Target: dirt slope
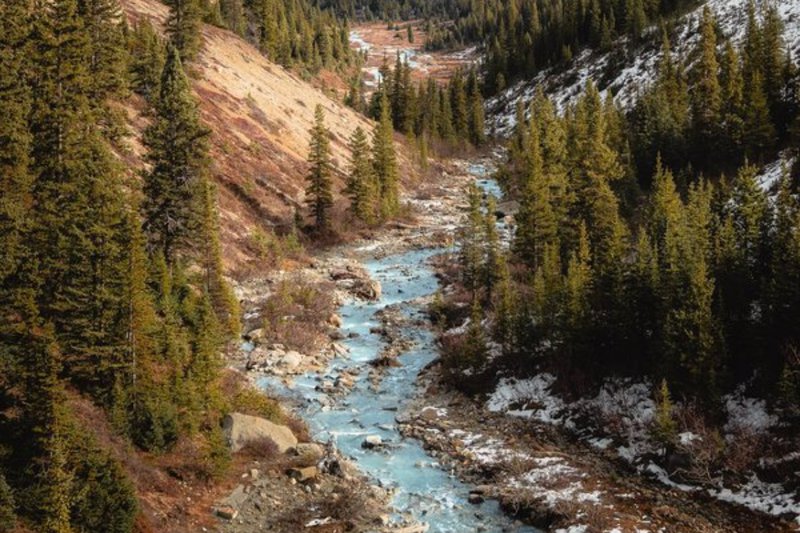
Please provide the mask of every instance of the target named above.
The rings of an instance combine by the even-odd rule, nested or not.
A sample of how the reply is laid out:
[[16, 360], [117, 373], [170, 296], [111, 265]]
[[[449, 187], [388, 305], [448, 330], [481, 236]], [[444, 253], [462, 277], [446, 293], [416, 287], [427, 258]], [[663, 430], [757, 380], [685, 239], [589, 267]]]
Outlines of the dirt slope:
[[[212, 170], [218, 184], [222, 226], [223, 254], [228, 268], [235, 273], [244, 271], [251, 256], [248, 243], [256, 227], [282, 229], [291, 223], [295, 207], [303, 206], [308, 141], [316, 104], [325, 106], [335, 160], [340, 170], [347, 168], [347, 139], [358, 125], [370, 131], [372, 123], [326, 95], [293, 73], [269, 61], [258, 50], [230, 32], [206, 25], [203, 29], [204, 47], [192, 68], [194, 89], [199, 99], [203, 119], [212, 130]], [[168, 8], [156, 0], [120, 0], [124, 10], [130, 21], [148, 18], [160, 29], [167, 16]], [[141, 115], [142, 103], [134, 100], [129, 110], [134, 137], [130, 142], [133, 155], [129, 163], [138, 166], [141, 152], [140, 135], [146, 121]], [[407, 157], [401, 153], [404, 182], [413, 181], [413, 170]], [[342, 189], [342, 176], [338, 176], [334, 183], [337, 191]]]

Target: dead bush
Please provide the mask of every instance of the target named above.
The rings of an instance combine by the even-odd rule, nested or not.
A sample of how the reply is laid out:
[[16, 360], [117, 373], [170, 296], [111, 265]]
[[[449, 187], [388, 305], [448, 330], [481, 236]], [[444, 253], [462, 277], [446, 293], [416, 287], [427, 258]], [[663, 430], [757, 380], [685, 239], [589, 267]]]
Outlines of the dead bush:
[[266, 461], [271, 463], [283, 457], [283, 454], [281, 454], [278, 446], [273, 440], [267, 437], [265, 437], [258, 439], [249, 441], [241, 448], [240, 453], [252, 458]]
[[676, 449], [674, 454], [667, 459], [673, 463], [667, 465], [669, 470], [681, 479], [693, 483], [710, 484], [722, 465], [723, 457], [725, 453], [725, 443], [717, 429], [709, 424], [700, 407], [695, 404], [688, 404], [677, 410], [677, 416], [678, 426], [683, 433], [691, 433], [693, 437], [686, 436], [676, 442]]
[[298, 279], [291, 279], [280, 282], [262, 310], [265, 330], [269, 336], [269, 342], [280, 344], [303, 353], [309, 353], [318, 348], [324, 337], [320, 327], [336, 309], [332, 295], [334, 287], [330, 284], [312, 286]]

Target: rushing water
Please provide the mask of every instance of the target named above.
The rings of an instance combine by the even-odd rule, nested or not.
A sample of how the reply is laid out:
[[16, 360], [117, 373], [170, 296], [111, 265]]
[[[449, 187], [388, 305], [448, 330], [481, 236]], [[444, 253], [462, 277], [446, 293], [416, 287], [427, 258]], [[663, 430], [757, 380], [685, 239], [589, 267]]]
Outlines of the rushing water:
[[[424, 318], [419, 298], [433, 294], [439, 285], [428, 260], [443, 249], [429, 249], [412, 251], [367, 262], [363, 265], [383, 287], [383, 297], [377, 302], [352, 301], [339, 309], [343, 320], [342, 332], [348, 337], [344, 343], [350, 351], [348, 357], [334, 360], [325, 375], [310, 374], [297, 378], [289, 389], [276, 379], [264, 378], [263, 386], [293, 398], [299, 403], [316, 439], [320, 441], [333, 440], [340, 451], [354, 460], [361, 470], [383, 486], [394, 489], [393, 506], [402, 514], [409, 514], [418, 521], [430, 524], [430, 533], [505, 532], [536, 532], [533, 528], [518, 525], [503, 514], [496, 502], [488, 501], [478, 506], [467, 503], [470, 486], [463, 483], [437, 463], [416, 440], [403, 438], [396, 427], [395, 417], [417, 393], [416, 379], [420, 371], [437, 356], [433, 335], [430, 329], [410, 326], [403, 329], [403, 334], [416, 341], [413, 348], [399, 357], [400, 367], [387, 369], [376, 391], [368, 379], [368, 362], [376, 358], [385, 345], [381, 337], [369, 330], [381, 324], [374, 314], [387, 306], [396, 304], [414, 321]], [[359, 376], [351, 392], [326, 407], [319, 401], [322, 394], [314, 389], [322, 379], [333, 380], [343, 369], [359, 369]], [[363, 450], [361, 445], [368, 435], [379, 435], [388, 448], [380, 451]], [[480, 180], [490, 192], [495, 193], [493, 182]], [[478, 167], [471, 172], [479, 177], [483, 174]]]

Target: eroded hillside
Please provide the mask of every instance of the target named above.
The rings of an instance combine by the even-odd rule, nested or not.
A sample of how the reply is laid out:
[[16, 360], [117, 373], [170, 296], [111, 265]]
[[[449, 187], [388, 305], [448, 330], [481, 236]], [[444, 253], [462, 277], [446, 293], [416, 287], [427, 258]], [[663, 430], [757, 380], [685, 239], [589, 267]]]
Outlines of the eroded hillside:
[[[366, 119], [286, 69], [271, 62], [255, 48], [230, 32], [206, 25], [202, 30], [204, 45], [196, 62], [192, 65], [194, 90], [198, 98], [203, 119], [212, 130], [211, 143], [212, 171], [218, 185], [224, 259], [231, 272], [244, 272], [252, 258], [251, 241], [256, 230], [281, 232], [291, 224], [295, 210], [304, 208], [305, 173], [309, 134], [316, 104], [324, 105], [332, 138], [332, 149], [337, 168], [343, 172], [347, 166], [347, 140], [358, 125], [370, 131], [372, 124]], [[168, 8], [156, 0], [122, 0], [122, 6], [131, 22], [146, 17], [161, 29], [167, 16]], [[147, 120], [142, 115], [143, 103], [134, 101], [129, 108], [133, 137], [130, 141], [134, 157], [131, 164], [140, 165], [141, 146], [139, 138]], [[414, 179], [410, 161], [400, 152], [403, 180]], [[338, 193], [343, 186], [341, 173], [335, 177], [334, 188]]]

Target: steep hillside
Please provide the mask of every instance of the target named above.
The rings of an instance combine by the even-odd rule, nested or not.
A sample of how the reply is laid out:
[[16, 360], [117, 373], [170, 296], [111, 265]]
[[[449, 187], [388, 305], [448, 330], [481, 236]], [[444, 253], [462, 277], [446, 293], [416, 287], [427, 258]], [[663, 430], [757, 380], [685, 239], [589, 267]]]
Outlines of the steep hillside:
[[[295, 209], [303, 207], [308, 141], [316, 104], [324, 105], [332, 138], [332, 148], [337, 168], [343, 171], [347, 165], [347, 140], [356, 127], [373, 128], [368, 120], [330, 98], [295, 74], [268, 60], [259, 51], [230, 32], [206, 25], [203, 30], [204, 46], [194, 66], [194, 90], [199, 99], [203, 119], [212, 129], [212, 146], [213, 172], [218, 184], [224, 255], [228, 268], [234, 272], [243, 272], [252, 257], [247, 246], [256, 228], [279, 231], [291, 225]], [[155, 0], [122, 0], [122, 5], [131, 22], [146, 17], [161, 29], [167, 14], [167, 7]], [[139, 137], [146, 121], [141, 114], [142, 102], [134, 102], [129, 111], [134, 138], [131, 142], [134, 155], [141, 154]], [[408, 159], [401, 154], [402, 176], [408, 180], [413, 179], [413, 171]], [[334, 185], [336, 192], [342, 189], [342, 179], [338, 175]], [[137, 157], [131, 163], [140, 164]]]
[[[555, 68], [542, 71], [532, 80], [516, 84], [488, 102], [490, 113], [489, 129], [501, 135], [507, 135], [513, 126], [517, 101], [529, 102], [540, 85], [553, 99], [559, 110], [572, 103], [581, 95], [588, 80], [593, 80], [601, 91], [610, 91], [624, 108], [629, 109], [633, 106], [639, 93], [653, 81], [661, 53], [661, 38], [657, 27], [651, 27], [643, 45], [633, 45], [626, 36], [617, 41], [610, 52], [604, 53], [587, 49], [577, 56], [567, 68]], [[671, 35], [671, 40], [674, 57], [686, 58], [698, 41], [697, 30], [704, 6], [708, 5], [716, 16], [720, 33], [738, 44], [744, 35], [747, 20], [746, 8], [747, 0], [710, 0], [680, 19]], [[777, 0], [775, 4], [785, 25], [786, 50], [795, 59], [800, 53], [800, 4], [794, 0]]]

